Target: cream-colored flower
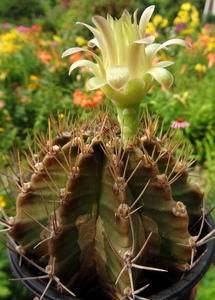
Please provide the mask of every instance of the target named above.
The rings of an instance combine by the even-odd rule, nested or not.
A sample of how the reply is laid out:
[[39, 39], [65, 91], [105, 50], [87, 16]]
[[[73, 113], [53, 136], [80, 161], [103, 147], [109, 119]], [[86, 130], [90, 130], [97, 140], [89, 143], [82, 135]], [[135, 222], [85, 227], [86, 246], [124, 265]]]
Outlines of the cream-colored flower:
[[88, 46], [93, 47], [98, 47], [101, 52], [101, 58], [88, 49], [77, 47], [71, 48], [65, 51], [62, 56], [72, 55], [77, 52], [82, 51], [90, 53], [97, 63], [86, 60], [77, 61], [71, 65], [69, 74], [76, 68], [85, 66], [90, 68], [94, 76], [88, 82], [88, 89], [93, 90], [99, 88], [110, 98], [117, 108], [118, 117], [122, 130], [124, 138], [126, 141], [134, 135], [137, 130], [139, 110], [140, 103], [144, 98], [153, 84], [154, 80], [167, 87], [171, 86], [173, 82], [173, 75], [165, 68], [173, 64], [173, 62], [167, 61], [158, 62], [156, 65], [152, 66], [153, 59], [157, 52], [162, 49], [167, 49], [166, 47], [172, 44], [176, 44], [188, 47], [189, 45], [184, 40], [178, 39], [172, 39], [167, 41], [162, 44], [154, 43], [154, 36], [146, 36], [146, 29], [149, 21], [154, 10], [154, 6], [150, 6], [143, 12], [138, 25], [137, 22], [137, 9], [133, 15], [133, 23], [132, 16], [125, 10], [120, 19], [114, 19], [109, 15], [105, 18], [97, 15], [91, 18], [97, 29], [85, 23], [78, 23], [87, 27], [93, 33], [94, 38], [88, 42]]

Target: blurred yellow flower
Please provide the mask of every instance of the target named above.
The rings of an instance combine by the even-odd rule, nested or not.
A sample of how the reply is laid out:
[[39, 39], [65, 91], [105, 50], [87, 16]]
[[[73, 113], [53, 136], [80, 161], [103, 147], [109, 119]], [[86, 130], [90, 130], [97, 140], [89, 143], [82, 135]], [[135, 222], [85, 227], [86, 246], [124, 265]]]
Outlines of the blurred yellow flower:
[[215, 38], [210, 38], [210, 39], [207, 45], [207, 51], [209, 52], [214, 50], [215, 48]]
[[30, 80], [34, 81], [38, 79], [39, 78], [35, 75], [30, 75]]
[[191, 23], [192, 24], [190, 25], [194, 27], [198, 25], [200, 21], [199, 20], [198, 18], [194, 19], [193, 19]]
[[10, 121], [12, 118], [9, 116], [5, 117], [6, 122], [7, 121]]
[[4, 128], [0, 128], [0, 132], [4, 131]]
[[207, 69], [206, 65], [203, 65], [199, 63], [195, 65], [195, 70], [203, 72], [206, 72], [207, 70]]
[[148, 22], [148, 24], [146, 30], [146, 34], [148, 35], [152, 35], [152, 33], [154, 37], [157, 38], [159, 37], [157, 36], [159, 36], [153, 23], [152, 22]]
[[168, 23], [168, 19], [164, 18], [161, 23], [161, 27], [163, 28], [167, 27]]
[[193, 6], [192, 7], [192, 12], [190, 16], [191, 18], [191, 26], [195, 26], [199, 25], [200, 21], [199, 17], [199, 13], [197, 9]]
[[153, 21], [154, 26], [158, 26], [162, 21], [163, 19], [161, 15], [157, 14], [154, 16], [152, 23]]
[[59, 36], [55, 35], [53, 35], [53, 40], [57, 42], [60, 42], [61, 40], [61, 38]]
[[[3, 81], [4, 81], [7, 76], [8, 72], [5, 72], [5, 71], [1, 73], [0, 76], [0, 80]], [[0, 50], [0, 52], [1, 52], [1, 51]]]
[[187, 91], [186, 90], [183, 94], [183, 98], [185, 99], [189, 96], [189, 92]]
[[190, 17], [187, 11], [182, 11], [182, 10], [178, 12], [178, 17], [180, 18], [181, 22], [185, 22], [185, 23], [189, 22], [190, 18]]
[[[200, 21], [199, 17], [199, 13], [195, 6], [194, 6], [189, 3], [185, 3], [181, 6], [181, 10], [178, 13], [176, 17], [173, 22], [175, 26], [176, 25], [181, 23], [185, 23], [187, 27], [189, 26], [194, 27], [198, 25], [199, 25]], [[183, 32], [184, 34], [188, 34], [192, 32]]]
[[62, 113], [61, 113], [59, 114], [58, 115], [59, 118], [64, 118], [66, 116]]
[[80, 46], [86, 45], [87, 43], [87, 42], [84, 38], [80, 37], [77, 37], [76, 40], [77, 44]]
[[184, 10], [189, 11], [191, 9], [192, 5], [188, 2], [187, 3], [183, 3], [181, 6], [181, 9]]
[[157, 14], [156, 14], [153, 19], [151, 23], [150, 21], [148, 24], [148, 29], [146, 29], [150, 32], [148, 33], [154, 32], [156, 31], [156, 27], [157, 27], [161, 26], [159, 27], [164, 28], [168, 25], [168, 20], [162, 17], [161, 15]]
[[182, 22], [181, 21], [181, 20], [178, 16], [173, 20], [173, 24], [176, 25]]
[[187, 35], [194, 32], [196, 30], [193, 28], [189, 28], [191, 29], [185, 29], [181, 31], [183, 34], [187, 34]]
[[192, 19], [199, 18], [199, 14], [198, 9], [197, 11], [195, 7], [194, 6], [191, 14], [191, 17]]
[[22, 44], [21, 44], [25, 39], [23, 35], [18, 31], [14, 29], [13, 28], [10, 32], [3, 34], [0, 37], [0, 54], [2, 54], [5, 56], [7, 56], [14, 52], [18, 51], [22, 46]]
[[0, 196], [0, 211], [3, 209], [1, 208], [6, 206], [6, 201], [5, 201], [3, 196]]
[[31, 90], [35, 90], [37, 88], [37, 84], [33, 83], [30, 84], [29, 85], [28, 83], [27, 88]]

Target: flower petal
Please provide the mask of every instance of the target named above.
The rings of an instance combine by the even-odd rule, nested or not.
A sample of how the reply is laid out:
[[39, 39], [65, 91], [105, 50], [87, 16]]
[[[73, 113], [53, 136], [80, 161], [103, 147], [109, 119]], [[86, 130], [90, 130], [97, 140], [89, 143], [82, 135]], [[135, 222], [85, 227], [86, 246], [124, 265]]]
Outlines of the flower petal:
[[184, 40], [180, 39], [172, 39], [167, 41], [162, 44], [156, 44], [150, 45], [147, 47], [146, 48], [147, 57], [152, 60], [156, 53], [162, 49], [168, 50], [169, 49], [165, 46], [174, 45], [178, 45], [186, 47], [190, 47], [188, 43]]
[[96, 38], [93, 39], [92, 38], [89, 42], [88, 40], [87, 46], [88, 44], [88, 47], [92, 48], [96, 47], [95, 46], [99, 48], [99, 46], [98, 42]]
[[154, 67], [163, 67], [161, 68], [167, 67], [174, 64], [174, 62], [170, 61], [160, 61], [162, 62], [158, 62], [157, 65], [156, 63]]
[[83, 25], [89, 29], [93, 34], [95, 37], [97, 41], [97, 42], [93, 40], [90, 41], [89, 45], [90, 47], [92, 42], [94, 44], [93, 46], [95, 45], [101, 50], [103, 59], [105, 64], [107, 63], [106, 60], [108, 53], [107, 54], [107, 49], [106, 42], [103, 37], [98, 31], [99, 30], [97, 30], [91, 26], [85, 23], [79, 22], [76, 23], [79, 24]]
[[131, 79], [132, 78], [142, 78], [142, 74], [144, 74], [149, 67], [145, 58], [145, 49], [143, 44], [139, 43], [132, 43], [129, 49], [128, 56], [128, 65]]
[[151, 66], [151, 62], [146, 58], [145, 51], [145, 44], [150, 44], [154, 42], [155, 37], [151, 36], [135, 41], [131, 44], [131, 45], [129, 49], [128, 56], [128, 65], [130, 72], [131, 79], [137, 77], [142, 78], [142, 74], [144, 74]]
[[113, 95], [111, 100], [112, 100], [115, 105], [120, 107], [129, 106], [130, 103], [128, 102], [131, 101], [131, 100], [128, 95], [127, 96], [124, 92], [120, 91], [117, 91], [119, 92], [115, 92]]
[[146, 29], [149, 21], [153, 13], [155, 6], [156, 5], [152, 5], [150, 6], [144, 10], [141, 16], [139, 23], [139, 27], [140, 33], [143, 39], [145, 37], [146, 33]]
[[[151, 66], [153, 59], [155, 55], [158, 51], [158, 48], [159, 50], [161, 44], [157, 43], [153, 43], [155, 44], [151, 44], [147, 46], [146, 45], [145, 51], [146, 55], [146, 59], [148, 62], [150, 66]], [[167, 49], [167, 48], [164, 47], [164, 49], [168, 50]]]
[[103, 37], [105, 44], [106, 48], [106, 52], [109, 59], [108, 58], [108, 63], [109, 63], [108, 67], [111, 66], [117, 65], [117, 58], [116, 43], [113, 31], [108, 21], [104, 18], [100, 16], [97, 15], [92, 18], [93, 22], [97, 27], [100, 31]]
[[143, 98], [145, 94], [144, 87], [145, 87], [145, 83], [144, 80], [137, 78], [130, 80], [126, 86], [125, 86], [124, 90], [125, 92], [129, 97], [132, 101], [132, 103], [136, 103], [140, 102]]
[[169, 45], [175, 44], [176, 45], [180, 45], [185, 47], [190, 48], [190, 46], [185, 40], [181, 39], [171, 39], [169, 40], [165, 41], [167, 42], [162, 43], [159, 49], [158, 50], [158, 51], [163, 48]]
[[167, 70], [163, 68], [158, 67], [154, 67], [150, 69], [145, 73], [151, 74], [154, 79], [156, 80], [161, 84], [167, 87], [170, 87], [172, 85], [173, 81], [173, 77], [171, 73]]
[[155, 55], [159, 50], [163, 49], [167, 50], [168, 48], [165, 46], [176, 44], [186, 47], [190, 47], [188, 43], [185, 40], [181, 39], [171, 39], [161, 44], [157, 43], [152, 44], [147, 46], [145, 50], [146, 51], [146, 55], [147, 59], [150, 63], [151, 64], [153, 59]]
[[63, 51], [62, 57], [69, 56], [67, 55], [72, 55], [76, 53], [81, 51], [86, 52], [92, 55], [92, 56], [96, 61], [98, 64], [100, 69], [100, 73], [105, 76], [105, 71], [104, 66], [101, 60], [96, 54], [89, 50], [84, 48], [78, 47], [68, 48], [64, 53]]
[[138, 24], [137, 23], [137, 17], [138, 9], [136, 9], [133, 15], [133, 24], [132, 28], [133, 34], [133, 38], [134, 40], [138, 40], [142, 38], [140, 33]]
[[146, 44], [152, 44], [154, 42], [155, 38], [154, 36], [149, 36], [144, 38], [134, 41], [136, 42], [133, 43]]
[[93, 77], [88, 81], [87, 85], [89, 89], [90, 90], [94, 90], [100, 88], [105, 85], [107, 84], [107, 82], [104, 78], [98, 77]]
[[132, 79], [134, 80], [130, 80], [124, 88], [123, 91], [117, 91], [113, 94], [111, 99], [112, 99], [117, 106], [122, 106], [126, 107], [131, 106], [129, 107], [136, 105], [136, 104], [141, 102], [145, 96], [145, 91], [144, 86], [145, 88], [145, 83], [143, 80], [139, 79]]
[[99, 74], [99, 70], [98, 66], [94, 63], [90, 61], [86, 60], [80, 60], [76, 62], [71, 65], [69, 71], [69, 76], [73, 70], [78, 67], [87, 67], [91, 69], [94, 75], [98, 75]]
[[125, 66], [115, 66], [117, 67], [112, 67], [108, 69], [106, 76], [107, 82], [113, 89], [117, 91], [121, 89], [128, 83], [129, 79], [129, 68]]

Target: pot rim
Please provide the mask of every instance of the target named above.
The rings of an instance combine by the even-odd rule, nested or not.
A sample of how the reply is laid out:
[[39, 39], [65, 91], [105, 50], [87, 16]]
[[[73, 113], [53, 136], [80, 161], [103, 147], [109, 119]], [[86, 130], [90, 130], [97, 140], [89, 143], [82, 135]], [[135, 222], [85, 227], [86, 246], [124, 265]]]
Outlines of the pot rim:
[[[214, 258], [215, 254], [215, 239], [213, 239], [204, 244], [202, 252], [206, 251], [195, 266], [190, 270], [183, 275], [181, 279], [167, 288], [153, 295], [146, 296], [149, 300], [175, 300], [184, 299], [183, 297], [187, 292], [191, 291], [194, 286], [199, 282], [206, 272], [211, 264]], [[20, 260], [22, 257], [14, 250], [8, 248], [8, 256], [12, 272], [16, 278], [21, 278], [32, 277], [32, 268], [29, 268], [27, 262], [23, 259], [20, 265]], [[36, 296], [40, 297], [42, 294], [46, 286], [44, 282], [35, 278], [36, 279], [25, 280], [21, 280], [22, 284], [31, 292]], [[83, 300], [78, 298], [62, 293], [54, 288], [50, 286], [43, 297], [43, 300]], [[209, 213], [206, 217], [207, 223], [205, 223], [204, 228], [206, 227], [206, 233], [210, 233], [211, 229], [215, 228], [214, 222], [212, 217]]]

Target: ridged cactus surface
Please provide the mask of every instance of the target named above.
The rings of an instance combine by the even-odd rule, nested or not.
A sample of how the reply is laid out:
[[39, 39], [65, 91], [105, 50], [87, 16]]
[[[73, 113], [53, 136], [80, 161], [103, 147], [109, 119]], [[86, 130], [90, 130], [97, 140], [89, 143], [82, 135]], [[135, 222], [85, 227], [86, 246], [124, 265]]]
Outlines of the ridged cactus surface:
[[[187, 155], [175, 154], [180, 143], [174, 143], [174, 134], [159, 134], [158, 118], [152, 119], [147, 113], [132, 144], [127, 147], [123, 144], [117, 123], [106, 115], [96, 117], [94, 121], [88, 120], [78, 127], [70, 126], [70, 123], [62, 122], [57, 126], [53, 118], [51, 122], [55, 131], [55, 137], [50, 128], [47, 140], [38, 138], [40, 150], [35, 154], [31, 149], [32, 157], [26, 155], [30, 165], [20, 174], [19, 193], [16, 203], [16, 214], [8, 234], [18, 243], [18, 251], [46, 270], [54, 266], [55, 274], [62, 286], [67, 288], [78, 297], [89, 299], [92, 292], [98, 291], [105, 299], [134, 299], [137, 294], [146, 293], [148, 284], [153, 284], [153, 276], [156, 272], [156, 277], [177, 274], [179, 278], [189, 267], [191, 256], [191, 242], [193, 233], [189, 230], [201, 216], [201, 204], [203, 195], [198, 184], [190, 183], [187, 169], [191, 166]], [[56, 289], [61, 286], [55, 282]]]

